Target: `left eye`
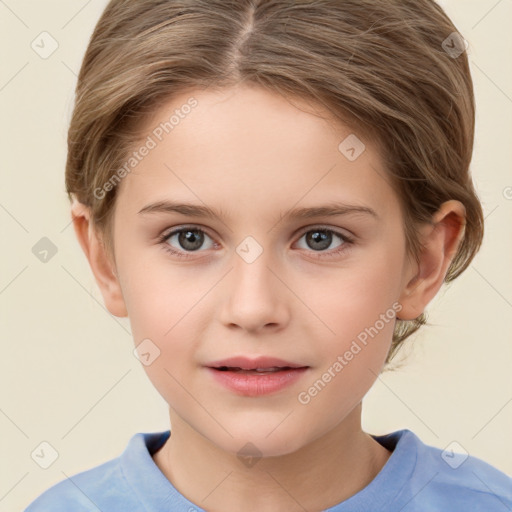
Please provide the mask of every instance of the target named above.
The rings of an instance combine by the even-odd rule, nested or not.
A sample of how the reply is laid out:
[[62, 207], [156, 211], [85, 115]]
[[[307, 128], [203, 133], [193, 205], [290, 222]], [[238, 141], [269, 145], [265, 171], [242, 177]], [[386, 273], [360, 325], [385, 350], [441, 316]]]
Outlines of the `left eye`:
[[342, 241], [330, 249], [335, 249], [343, 245], [351, 243], [348, 237], [334, 231], [327, 229], [314, 229], [306, 232], [302, 235], [299, 241], [304, 238], [307, 245], [306, 249], [312, 249], [316, 252], [325, 250], [329, 248], [333, 242], [334, 237]]

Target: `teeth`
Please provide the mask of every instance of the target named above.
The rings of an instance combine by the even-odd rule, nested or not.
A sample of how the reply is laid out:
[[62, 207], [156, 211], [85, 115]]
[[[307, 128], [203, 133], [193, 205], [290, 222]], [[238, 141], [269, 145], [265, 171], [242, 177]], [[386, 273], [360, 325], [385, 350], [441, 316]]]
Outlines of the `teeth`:
[[238, 372], [249, 373], [257, 373], [262, 374], [273, 373], [277, 372], [281, 370], [281, 368], [277, 367], [273, 368], [262, 368], [247, 370], [240, 369], [234, 370]]
[[237, 367], [230, 367], [222, 366], [224, 367], [219, 367], [218, 370], [223, 371], [245, 372], [262, 373], [271, 373], [280, 371], [284, 369], [286, 369], [289, 367], [274, 367], [264, 368], [248, 369], [244, 369]]

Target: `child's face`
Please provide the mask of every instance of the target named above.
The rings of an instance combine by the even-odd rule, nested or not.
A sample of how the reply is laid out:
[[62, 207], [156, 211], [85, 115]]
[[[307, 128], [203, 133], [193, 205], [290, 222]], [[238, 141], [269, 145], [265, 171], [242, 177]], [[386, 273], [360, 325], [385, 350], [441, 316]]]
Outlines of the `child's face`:
[[[264, 454], [275, 455], [291, 452], [329, 432], [348, 416], [370, 388], [382, 368], [391, 343], [397, 304], [413, 271], [406, 256], [402, 219], [396, 194], [387, 181], [376, 149], [366, 140], [364, 132], [356, 134], [366, 145], [365, 151], [352, 162], [338, 147], [352, 130], [298, 109], [279, 96], [256, 88], [243, 87], [216, 92], [191, 91], [162, 106], [146, 126], [141, 145], [150, 139], [156, 143], [119, 185], [114, 224], [114, 242], [117, 273], [136, 344], [143, 342], [153, 358], [158, 347], [160, 355], [144, 370], [171, 408], [171, 422], [177, 417], [222, 448], [236, 453], [249, 440]], [[308, 369], [294, 372], [289, 385], [255, 396], [226, 387], [207, 364], [236, 356], [278, 358]], [[328, 206], [335, 202], [372, 208], [376, 215], [358, 212], [344, 215], [286, 218], [291, 209]], [[188, 203], [218, 211], [221, 219], [168, 212], [140, 212], [149, 205], [161, 202]], [[169, 133], [157, 128], [192, 97], [198, 101], [195, 107], [182, 109], [174, 128]], [[201, 229], [206, 234], [176, 235], [161, 243], [158, 238], [178, 228]], [[330, 232], [322, 238], [322, 227], [353, 239], [352, 245]], [[188, 248], [188, 258], [180, 258], [164, 250], [166, 245], [185, 254]], [[265, 380], [275, 384], [276, 377], [252, 376]]]

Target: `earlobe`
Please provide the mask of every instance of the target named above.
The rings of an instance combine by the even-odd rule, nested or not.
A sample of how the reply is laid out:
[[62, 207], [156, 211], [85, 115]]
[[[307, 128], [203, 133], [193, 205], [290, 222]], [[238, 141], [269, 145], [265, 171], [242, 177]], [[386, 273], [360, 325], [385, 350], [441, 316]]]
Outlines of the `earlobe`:
[[432, 218], [432, 223], [424, 226], [420, 231], [421, 244], [422, 248], [419, 260], [414, 266], [414, 271], [403, 289], [399, 302], [402, 306], [399, 317], [403, 320], [413, 320], [422, 314], [428, 304], [437, 294], [443, 283], [450, 264], [456, 254], [457, 250], [464, 235], [466, 212], [464, 205], [457, 200], [451, 200], [442, 204]]
[[71, 212], [75, 233], [94, 275], [103, 297], [105, 305], [111, 314], [118, 317], [124, 317], [128, 316], [119, 280], [114, 266], [109, 257], [103, 242], [97, 232], [93, 227], [91, 220], [90, 209], [81, 203], [75, 201], [72, 206]]

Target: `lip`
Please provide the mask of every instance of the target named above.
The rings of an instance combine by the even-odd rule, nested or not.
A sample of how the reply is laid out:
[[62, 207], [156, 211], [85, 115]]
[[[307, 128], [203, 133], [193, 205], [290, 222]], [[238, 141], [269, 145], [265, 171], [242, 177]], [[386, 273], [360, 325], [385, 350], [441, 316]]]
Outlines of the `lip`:
[[[205, 367], [216, 381], [228, 389], [240, 395], [254, 397], [276, 393], [291, 385], [301, 378], [309, 370], [308, 366], [272, 357], [262, 356], [251, 358], [244, 356], [238, 356], [206, 363]], [[282, 369], [273, 372], [257, 374], [253, 373], [245, 373], [233, 370], [237, 368], [242, 370], [252, 370], [277, 367]], [[223, 367], [234, 369], [232, 370], [218, 370]]]

